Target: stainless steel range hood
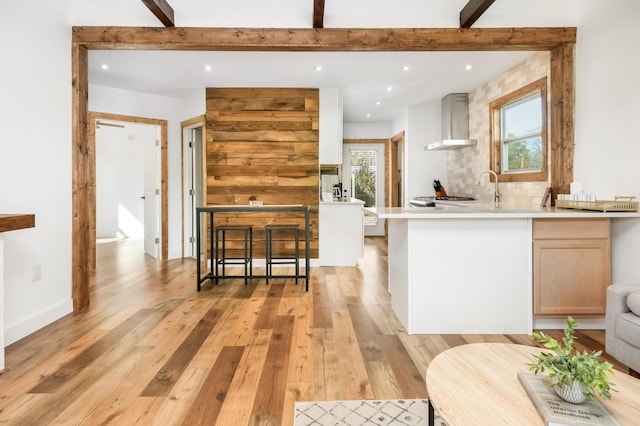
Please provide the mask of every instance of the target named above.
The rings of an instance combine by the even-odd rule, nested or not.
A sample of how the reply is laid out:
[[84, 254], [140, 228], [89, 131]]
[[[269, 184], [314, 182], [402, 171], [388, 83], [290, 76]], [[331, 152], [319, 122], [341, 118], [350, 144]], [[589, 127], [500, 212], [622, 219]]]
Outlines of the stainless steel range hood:
[[470, 146], [475, 146], [478, 141], [469, 139], [469, 98], [467, 93], [451, 93], [442, 98], [442, 110], [441, 114], [442, 126], [442, 140], [430, 144], [425, 146], [425, 150], [447, 150], [458, 149]]

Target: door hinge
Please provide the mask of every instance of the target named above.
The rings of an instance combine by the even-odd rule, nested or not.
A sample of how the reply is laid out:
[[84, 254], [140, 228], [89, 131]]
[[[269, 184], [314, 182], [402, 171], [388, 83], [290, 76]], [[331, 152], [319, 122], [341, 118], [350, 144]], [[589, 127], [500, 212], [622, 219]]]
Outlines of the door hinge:
[[195, 239], [193, 236], [189, 238], [189, 242], [192, 243], [196, 242], [195, 241]]
[[155, 146], [159, 146], [160, 145], [160, 141], [159, 140], [155, 140]]
[[193, 148], [193, 143], [192, 142], [188, 142], [188, 146], [189, 148]]
[[192, 196], [196, 195], [195, 194], [195, 191], [192, 189], [189, 190], [189, 195]]
[[159, 189], [155, 189], [155, 195], [159, 195], [160, 194], [160, 190]]
[[159, 238], [155, 238], [155, 244], [159, 244]]

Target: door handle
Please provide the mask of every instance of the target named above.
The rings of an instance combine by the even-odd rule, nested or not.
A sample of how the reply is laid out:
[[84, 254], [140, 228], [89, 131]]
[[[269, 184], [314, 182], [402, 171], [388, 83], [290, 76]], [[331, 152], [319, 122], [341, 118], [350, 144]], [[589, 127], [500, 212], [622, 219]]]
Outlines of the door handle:
[[147, 198], [145, 196], [141, 196], [140, 199], [144, 199], [143, 200]]

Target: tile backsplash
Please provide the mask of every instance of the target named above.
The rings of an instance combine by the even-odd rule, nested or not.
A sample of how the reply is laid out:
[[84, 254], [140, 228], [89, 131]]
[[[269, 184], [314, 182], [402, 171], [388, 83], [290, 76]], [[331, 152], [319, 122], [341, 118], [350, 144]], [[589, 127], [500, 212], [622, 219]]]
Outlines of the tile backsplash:
[[[469, 93], [469, 128], [470, 138], [478, 140], [476, 146], [448, 152], [448, 192], [453, 195], [470, 196], [483, 201], [491, 201], [493, 197], [493, 184], [489, 179], [489, 175], [483, 175], [479, 186], [475, 185], [476, 178], [481, 172], [490, 169], [489, 126], [489, 103], [494, 100], [530, 83], [547, 76], [549, 82], [550, 64], [549, 52], [538, 52], [525, 61]], [[546, 182], [500, 182], [499, 187], [502, 201], [506, 203], [515, 203], [523, 205], [538, 205], [546, 189], [550, 184]], [[551, 158], [548, 152], [547, 158]]]

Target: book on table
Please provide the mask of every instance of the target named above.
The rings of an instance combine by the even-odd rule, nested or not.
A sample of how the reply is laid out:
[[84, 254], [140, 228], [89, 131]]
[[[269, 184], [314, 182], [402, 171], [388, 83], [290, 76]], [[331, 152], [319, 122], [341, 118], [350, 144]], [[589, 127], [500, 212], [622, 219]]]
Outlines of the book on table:
[[551, 386], [549, 377], [545, 376], [540, 376], [519, 372], [518, 377], [523, 387], [529, 396], [541, 417], [547, 426], [591, 426], [595, 425], [610, 426], [621, 426], [611, 413], [605, 408], [599, 400], [593, 401], [588, 400], [580, 404], [574, 404], [566, 401], [559, 397]]

